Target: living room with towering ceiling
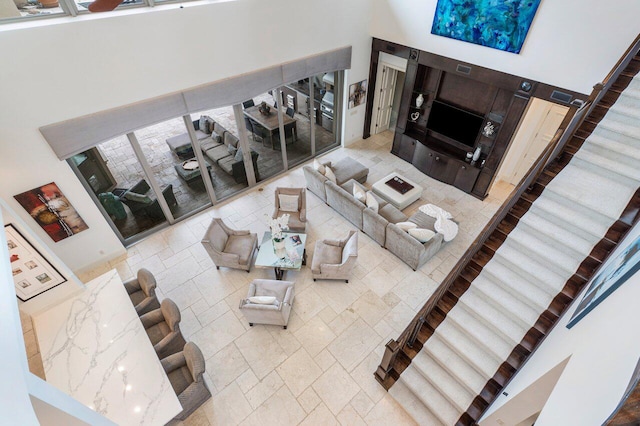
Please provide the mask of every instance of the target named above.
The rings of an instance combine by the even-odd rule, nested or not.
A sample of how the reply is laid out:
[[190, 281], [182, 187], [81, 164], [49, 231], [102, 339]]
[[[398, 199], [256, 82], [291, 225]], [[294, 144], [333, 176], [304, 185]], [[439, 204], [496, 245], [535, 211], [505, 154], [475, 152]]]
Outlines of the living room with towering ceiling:
[[[517, 55], [429, 34], [436, 1], [389, 0], [338, 2], [289, 2], [278, 0], [270, 2], [248, 1], [222, 1], [171, 3], [149, 8], [138, 8], [105, 13], [0, 24], [0, 49], [7, 65], [0, 70], [0, 141], [0, 194], [4, 224], [17, 223], [30, 240], [35, 240], [41, 252], [50, 253], [57, 267], [71, 278], [125, 256], [127, 251], [66, 161], [60, 160], [39, 131], [41, 127], [145, 101], [351, 45], [351, 68], [345, 72], [344, 88], [370, 77], [372, 37], [511, 75], [519, 76], [587, 95], [594, 84], [602, 80], [639, 32], [634, 18], [640, 10], [635, 2], [625, 0], [613, 6], [592, 0], [577, 6], [569, 1], [541, 2], [521, 53]], [[88, 229], [59, 243], [54, 243], [13, 197], [49, 182], [55, 182], [88, 225]], [[22, 350], [17, 350], [1, 374], [7, 378], [2, 393], [8, 407], [13, 404], [43, 413], [43, 405], [23, 400], [28, 393], [51, 405], [92, 423], [71, 401], [54, 403], [54, 391], [31, 379]], [[341, 141], [345, 148], [359, 141], [366, 132], [365, 106], [351, 109], [342, 109]], [[17, 310], [12, 309], [3, 314], [3, 342], [22, 341]], [[72, 288], [56, 297], [44, 295], [36, 310], [63, 300], [81, 284], [78, 279]], [[9, 265], [3, 262], [3, 299], [13, 299]], [[16, 390], [24, 383], [20, 391], [7, 393], [5, 385]], [[529, 383], [525, 380], [516, 387], [522, 390]], [[615, 299], [622, 305], [631, 302]], [[375, 96], [370, 85], [369, 97]], [[344, 103], [349, 91], [344, 90]]]

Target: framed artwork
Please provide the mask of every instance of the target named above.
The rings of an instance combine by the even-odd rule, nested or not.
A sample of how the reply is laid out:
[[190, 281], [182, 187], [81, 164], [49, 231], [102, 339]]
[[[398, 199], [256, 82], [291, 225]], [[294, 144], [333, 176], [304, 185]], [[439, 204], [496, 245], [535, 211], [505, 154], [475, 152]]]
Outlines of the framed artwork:
[[514, 53], [519, 53], [521, 49], [541, 0], [478, 0], [474, 1], [460, 0], [438, 0], [431, 31], [432, 34], [438, 35], [493, 48]]
[[23, 193], [13, 196], [20, 204], [36, 221], [55, 242], [70, 237], [89, 228], [74, 208], [55, 183], [50, 183]]
[[[640, 269], [640, 230], [637, 229], [630, 238], [626, 239], [598, 271], [592, 279], [587, 290], [574, 313], [568, 323], [566, 328], [571, 328]], [[629, 244], [625, 244], [628, 240]]]
[[367, 80], [363, 80], [363, 81], [356, 83], [350, 85], [349, 90], [348, 109], [356, 107], [365, 103], [367, 90]]
[[12, 224], [7, 224], [5, 228], [10, 263], [17, 297], [21, 300], [26, 301], [56, 286], [65, 282], [66, 278], [48, 261], [43, 257], [39, 251], [32, 246]]

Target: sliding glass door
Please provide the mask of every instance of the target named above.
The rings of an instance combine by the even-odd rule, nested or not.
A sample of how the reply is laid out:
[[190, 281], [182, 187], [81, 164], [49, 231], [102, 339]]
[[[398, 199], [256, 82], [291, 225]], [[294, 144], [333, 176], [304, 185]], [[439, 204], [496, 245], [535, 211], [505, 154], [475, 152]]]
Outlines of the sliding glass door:
[[237, 105], [218, 108], [168, 120], [110, 140], [70, 158], [69, 163], [125, 245], [135, 242], [161, 227], [172, 224], [310, 159], [339, 145], [341, 105], [342, 72], [315, 75], [254, 96]]

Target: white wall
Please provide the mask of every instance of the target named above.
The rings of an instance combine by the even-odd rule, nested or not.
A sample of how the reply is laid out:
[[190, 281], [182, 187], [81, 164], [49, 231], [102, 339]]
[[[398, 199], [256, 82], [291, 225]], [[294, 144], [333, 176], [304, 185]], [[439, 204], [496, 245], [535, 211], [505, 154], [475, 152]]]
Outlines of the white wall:
[[[636, 273], [613, 293], [569, 330], [566, 325], [581, 299], [581, 294], [527, 363], [504, 390], [511, 396], [500, 395], [482, 419], [501, 417], [497, 413], [511, 398], [516, 396], [548, 371], [566, 358], [571, 357], [536, 422], [536, 426], [581, 426], [600, 425], [612, 413], [625, 391], [640, 355], [640, 340], [637, 333], [640, 328], [640, 273]], [[636, 226], [629, 235], [631, 239], [640, 234], [640, 226]], [[483, 426], [498, 425], [498, 422], [482, 422]], [[624, 241], [618, 247], [625, 247]]]
[[[71, 269], [77, 272], [121, 255], [124, 249], [67, 164], [58, 160], [37, 130], [41, 126], [146, 99], [347, 45], [353, 45], [352, 69], [348, 74], [347, 84], [367, 78], [371, 40], [368, 34], [370, 8], [366, 0], [344, 2], [337, 0], [322, 1], [246, 0], [219, 2], [195, 2], [140, 9], [72, 18], [53, 19], [27, 24], [0, 25], [0, 48], [5, 66], [0, 67], [0, 179], [0, 195]], [[16, 194], [55, 181], [89, 226], [88, 230], [54, 244], [12, 197]], [[345, 119], [345, 141], [352, 141], [361, 136], [364, 119], [364, 107]]]
[[541, 2], [520, 54], [509, 53], [431, 34], [431, 27], [437, 0], [374, 0], [374, 10], [371, 31], [372, 36], [474, 64], [529, 78], [568, 89], [589, 94], [594, 84], [602, 80], [639, 33], [637, 17], [640, 13], [640, 3], [636, 0], [619, 0], [614, 3], [598, 0], [546, 0]]

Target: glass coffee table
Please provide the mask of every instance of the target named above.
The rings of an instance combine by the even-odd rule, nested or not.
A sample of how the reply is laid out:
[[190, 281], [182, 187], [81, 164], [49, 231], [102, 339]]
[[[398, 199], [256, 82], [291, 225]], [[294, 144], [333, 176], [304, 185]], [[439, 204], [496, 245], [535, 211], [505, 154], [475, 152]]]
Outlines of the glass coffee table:
[[306, 252], [305, 248], [306, 240], [306, 234], [302, 233], [284, 232], [285, 240], [285, 249], [277, 253], [271, 237], [271, 232], [265, 232], [255, 261], [255, 266], [261, 268], [274, 268], [276, 280], [282, 280], [286, 270], [300, 270], [302, 265], [306, 265]]

